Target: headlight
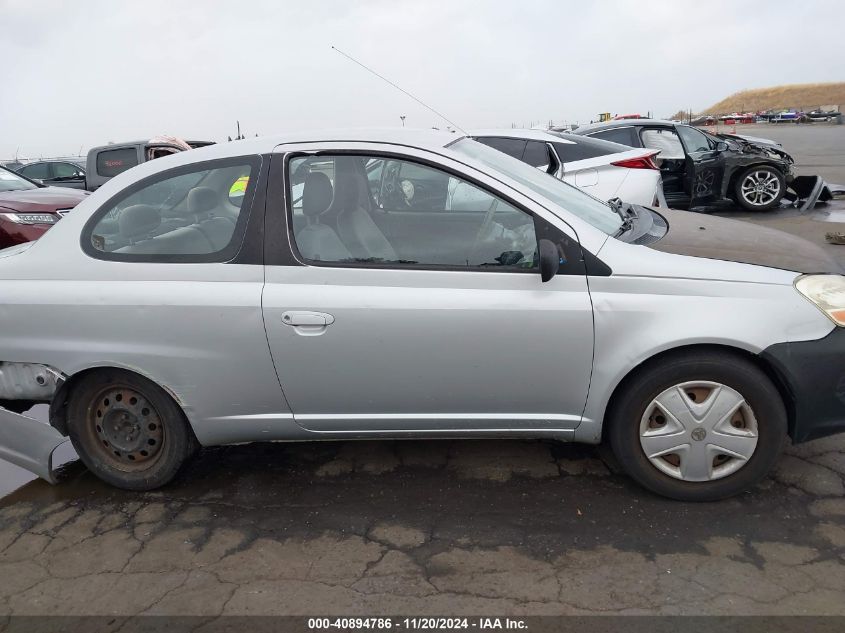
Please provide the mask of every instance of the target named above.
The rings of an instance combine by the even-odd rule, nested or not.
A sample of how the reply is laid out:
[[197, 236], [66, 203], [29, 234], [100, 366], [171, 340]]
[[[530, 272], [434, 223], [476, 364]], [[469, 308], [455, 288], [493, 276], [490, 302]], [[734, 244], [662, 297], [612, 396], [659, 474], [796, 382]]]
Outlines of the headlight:
[[36, 213], [0, 213], [0, 216], [9, 221], [19, 224], [31, 225], [38, 224], [55, 224], [58, 220], [60, 216], [52, 214]]
[[799, 278], [795, 284], [796, 289], [827, 314], [827, 316], [839, 326], [845, 326], [845, 278], [841, 275], [809, 275]]

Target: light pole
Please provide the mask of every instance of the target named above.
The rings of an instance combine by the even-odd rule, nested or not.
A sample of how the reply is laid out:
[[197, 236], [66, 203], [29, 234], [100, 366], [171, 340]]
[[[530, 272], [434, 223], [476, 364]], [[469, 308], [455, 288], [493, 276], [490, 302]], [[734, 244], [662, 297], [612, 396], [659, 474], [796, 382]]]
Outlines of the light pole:
[[404, 115], [400, 115], [399, 119], [400, 118], [402, 122], [402, 126], [403, 128], [405, 124], [405, 120], [406, 116]]

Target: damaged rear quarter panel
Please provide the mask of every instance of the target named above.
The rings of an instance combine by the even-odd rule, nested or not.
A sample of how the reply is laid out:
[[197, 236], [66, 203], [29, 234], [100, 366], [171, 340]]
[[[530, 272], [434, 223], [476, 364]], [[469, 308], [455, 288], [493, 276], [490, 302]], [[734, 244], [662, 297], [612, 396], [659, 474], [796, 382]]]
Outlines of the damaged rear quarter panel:
[[260, 424], [268, 439], [279, 439], [288, 429], [281, 414], [289, 413], [269, 354], [260, 306], [264, 270], [258, 266], [223, 264], [134, 264], [128, 266], [113, 262], [91, 261], [79, 275], [88, 280], [2, 279], [4, 270], [0, 270], [0, 282], [3, 292], [0, 302], [0, 349], [3, 353], [2, 361], [45, 364], [70, 377], [93, 367], [119, 367], [145, 376], [169, 392], [183, 409], [201, 444], [225, 443], [254, 430]]

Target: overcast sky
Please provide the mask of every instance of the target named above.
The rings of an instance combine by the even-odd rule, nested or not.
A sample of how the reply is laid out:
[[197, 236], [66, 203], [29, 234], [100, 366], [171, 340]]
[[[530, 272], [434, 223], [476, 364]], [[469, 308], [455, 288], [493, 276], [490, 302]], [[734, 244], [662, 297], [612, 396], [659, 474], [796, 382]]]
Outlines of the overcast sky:
[[738, 90], [779, 84], [843, 80], [842, 38], [825, 26], [842, 16], [836, 1], [768, 1], [761, 4], [725, 1], [362, 0], [135, 0], [0, 0], [0, 158], [69, 155], [99, 144], [169, 134], [195, 139], [224, 140], [235, 133], [236, 118], [249, 136], [303, 128], [401, 125], [400, 114], [411, 127], [444, 126], [442, 120], [330, 49], [333, 44], [377, 70], [465, 128], [588, 121], [600, 112], [672, 114], [682, 108], [702, 109]]

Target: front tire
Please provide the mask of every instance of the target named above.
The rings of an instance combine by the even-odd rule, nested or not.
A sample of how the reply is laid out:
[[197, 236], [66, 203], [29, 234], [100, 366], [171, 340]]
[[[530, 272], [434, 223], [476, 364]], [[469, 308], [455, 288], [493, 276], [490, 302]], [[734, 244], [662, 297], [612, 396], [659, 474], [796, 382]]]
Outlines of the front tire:
[[68, 403], [68, 433], [74, 447], [84, 464], [101, 479], [118, 488], [137, 491], [149, 491], [165, 485], [173, 479], [189, 456], [197, 449], [196, 440], [180, 408], [162, 388], [146, 379], [131, 373], [118, 370], [101, 370], [83, 377], [72, 389]]
[[778, 169], [767, 165], [753, 166], [742, 172], [737, 179], [734, 188], [735, 199], [740, 206], [749, 211], [764, 211], [772, 209], [778, 206], [786, 191], [785, 177]]
[[787, 429], [787, 418], [783, 401], [771, 380], [753, 363], [737, 355], [719, 351], [700, 351], [673, 355], [647, 364], [628, 380], [614, 401], [608, 416], [608, 435], [614, 454], [625, 471], [640, 484], [657, 494], [683, 501], [712, 501], [732, 496], [746, 490], [764, 477], [775, 463], [783, 445]]

